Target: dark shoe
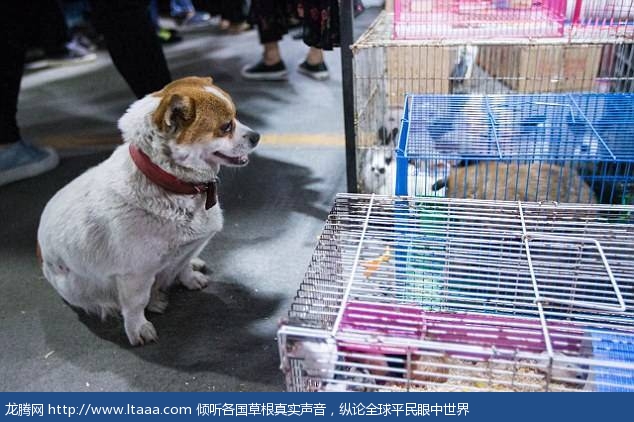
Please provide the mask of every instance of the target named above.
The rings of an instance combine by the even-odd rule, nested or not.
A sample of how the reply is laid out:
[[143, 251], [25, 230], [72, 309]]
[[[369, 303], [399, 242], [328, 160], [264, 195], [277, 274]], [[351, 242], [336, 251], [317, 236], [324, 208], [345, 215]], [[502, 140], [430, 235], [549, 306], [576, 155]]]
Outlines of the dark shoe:
[[329, 79], [329, 72], [324, 62], [314, 65], [309, 64], [305, 61], [300, 64], [298, 68], [298, 72], [307, 76], [313, 79], [321, 81]]
[[157, 31], [157, 36], [162, 44], [172, 44], [177, 43], [183, 40], [182, 36], [175, 30], [163, 28], [159, 28]]
[[285, 65], [283, 61], [281, 61], [273, 65], [267, 65], [262, 61], [261, 61], [254, 65], [247, 65], [242, 69], [241, 74], [243, 78], [252, 80], [277, 81], [286, 80], [288, 73]]

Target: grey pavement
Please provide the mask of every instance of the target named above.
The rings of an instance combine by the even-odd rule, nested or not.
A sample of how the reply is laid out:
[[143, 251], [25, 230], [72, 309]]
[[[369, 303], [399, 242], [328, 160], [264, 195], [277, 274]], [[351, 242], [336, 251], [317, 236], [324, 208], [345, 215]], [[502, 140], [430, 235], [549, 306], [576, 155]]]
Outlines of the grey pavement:
[[[177, 289], [171, 293], [170, 306], [164, 315], [149, 315], [159, 333], [160, 343], [138, 348], [129, 347], [119, 318], [103, 321], [67, 307], [42, 276], [35, 257], [36, 230], [41, 212], [49, 197], [77, 175], [106, 158], [119, 140], [115, 122], [134, 98], [106, 54], [100, 51], [98, 61], [71, 68], [48, 69], [24, 76], [18, 116], [25, 136], [35, 142], [58, 147], [63, 160], [58, 168], [46, 175], [0, 187], [0, 391], [284, 391], [275, 336], [279, 319], [285, 316], [305, 271], [335, 194], [346, 189], [339, 49], [325, 56], [333, 77], [328, 82], [313, 81], [293, 71], [308, 48], [287, 36], [282, 45], [283, 58], [292, 71], [289, 83], [245, 82], [239, 76], [240, 67], [259, 59], [261, 50], [254, 30], [234, 37], [211, 32], [188, 35], [184, 42], [165, 48], [174, 78], [189, 75], [210, 75], [235, 99], [240, 119], [265, 135], [248, 167], [221, 172], [220, 201], [225, 213], [225, 226], [202, 254], [209, 265], [214, 283], [201, 293]], [[368, 10], [355, 23], [357, 34], [369, 25], [378, 10]]]

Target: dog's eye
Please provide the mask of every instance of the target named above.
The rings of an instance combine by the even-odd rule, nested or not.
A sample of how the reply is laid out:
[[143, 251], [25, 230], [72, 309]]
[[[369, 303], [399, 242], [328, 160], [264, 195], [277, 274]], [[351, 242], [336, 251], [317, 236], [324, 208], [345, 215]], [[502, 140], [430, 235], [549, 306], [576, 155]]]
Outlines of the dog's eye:
[[221, 131], [224, 133], [230, 133], [233, 129], [233, 122], [228, 122], [220, 127]]

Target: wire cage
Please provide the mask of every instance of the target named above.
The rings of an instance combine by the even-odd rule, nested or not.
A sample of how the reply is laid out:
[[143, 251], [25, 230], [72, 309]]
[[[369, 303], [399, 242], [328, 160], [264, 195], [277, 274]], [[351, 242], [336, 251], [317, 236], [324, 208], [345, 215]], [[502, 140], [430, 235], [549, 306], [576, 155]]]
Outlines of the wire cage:
[[576, 205], [342, 194], [337, 197], [288, 317], [278, 331], [281, 364], [289, 391], [634, 391], [634, 206]]
[[412, 95], [407, 97], [397, 153], [396, 194], [439, 195], [461, 198], [503, 200], [548, 201], [586, 203], [634, 204], [634, 94], [509, 94], [505, 95]]
[[354, 112], [358, 191], [365, 193], [394, 194], [396, 175], [395, 151], [402, 116], [405, 95], [409, 93], [442, 95], [459, 94], [516, 94], [592, 92], [597, 93], [632, 92], [634, 76], [634, 51], [630, 40], [615, 37], [597, 40], [566, 37], [530, 39], [526, 38], [462, 40], [458, 39], [414, 40], [392, 40], [393, 15], [383, 12], [352, 47], [354, 75]]
[[556, 37], [564, 35], [564, 25], [566, 10], [566, 0], [543, 0], [539, 1], [527, 0], [394, 0], [394, 11], [393, 39], [455, 38], [464, 39], [532, 37]]

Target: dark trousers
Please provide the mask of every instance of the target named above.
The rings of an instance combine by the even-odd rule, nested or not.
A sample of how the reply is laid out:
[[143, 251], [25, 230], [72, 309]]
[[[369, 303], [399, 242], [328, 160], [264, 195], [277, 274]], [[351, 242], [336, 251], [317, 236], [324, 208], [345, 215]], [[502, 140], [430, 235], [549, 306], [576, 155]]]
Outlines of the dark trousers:
[[287, 32], [291, 18], [299, 19], [302, 23], [303, 35], [302, 39], [306, 45], [326, 50], [330, 50], [339, 45], [339, 9], [338, 0], [252, 0], [249, 16], [252, 23], [257, 25], [261, 44], [280, 41]]
[[230, 21], [232, 23], [239, 23], [244, 22], [247, 18], [248, 7], [245, 0], [194, 0], [193, 4], [197, 10], [206, 11], [212, 16], [219, 15], [223, 19]]
[[[139, 98], [158, 90], [171, 81], [170, 73], [162, 49], [149, 15], [148, 0], [90, 0], [96, 28], [103, 34], [114, 65], [126, 81], [135, 95]], [[56, 0], [27, 0], [16, 2], [6, 2], [0, 15], [0, 49], [4, 54], [4, 63], [0, 68], [0, 143], [11, 143], [21, 139], [16, 118], [18, 97], [24, 65], [25, 53], [28, 44], [32, 43], [34, 36], [39, 30], [38, 24], [41, 14], [52, 7], [59, 6]]]

